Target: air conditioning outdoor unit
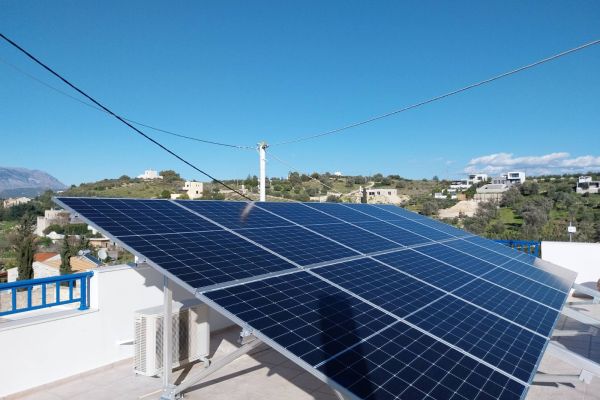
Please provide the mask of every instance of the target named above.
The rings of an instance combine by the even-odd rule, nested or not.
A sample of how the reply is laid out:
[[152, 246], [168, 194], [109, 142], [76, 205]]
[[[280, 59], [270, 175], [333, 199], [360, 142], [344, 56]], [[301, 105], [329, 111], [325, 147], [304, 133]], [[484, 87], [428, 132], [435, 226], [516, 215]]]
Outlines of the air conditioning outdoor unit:
[[[172, 352], [173, 368], [204, 358], [209, 355], [210, 330], [208, 320], [208, 307], [204, 304], [185, 304], [177, 306], [173, 303], [172, 316]], [[163, 359], [163, 305], [150, 308], [136, 311], [134, 315], [134, 331], [135, 335], [134, 346], [134, 371], [138, 374], [148, 376], [162, 375]]]

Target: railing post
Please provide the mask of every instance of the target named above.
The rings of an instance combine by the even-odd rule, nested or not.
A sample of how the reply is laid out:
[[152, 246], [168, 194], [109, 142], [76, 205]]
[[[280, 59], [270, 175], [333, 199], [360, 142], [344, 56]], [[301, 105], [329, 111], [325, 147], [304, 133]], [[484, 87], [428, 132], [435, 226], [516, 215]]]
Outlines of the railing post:
[[80, 305], [79, 310], [84, 310], [88, 309], [87, 294], [87, 276], [85, 276], [80, 278]]
[[12, 304], [12, 310], [15, 311], [17, 310], [17, 288], [12, 288], [11, 292]]

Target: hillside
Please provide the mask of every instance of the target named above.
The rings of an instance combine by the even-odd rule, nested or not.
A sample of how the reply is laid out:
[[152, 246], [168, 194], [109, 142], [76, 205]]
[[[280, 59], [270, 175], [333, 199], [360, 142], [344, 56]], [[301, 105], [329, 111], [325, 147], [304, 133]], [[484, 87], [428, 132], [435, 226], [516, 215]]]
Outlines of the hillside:
[[47, 173], [39, 170], [33, 170], [22, 168], [0, 167], [0, 197], [28, 196], [32, 197], [40, 194], [49, 189], [54, 190], [61, 190], [67, 188], [64, 184], [54, 177]]

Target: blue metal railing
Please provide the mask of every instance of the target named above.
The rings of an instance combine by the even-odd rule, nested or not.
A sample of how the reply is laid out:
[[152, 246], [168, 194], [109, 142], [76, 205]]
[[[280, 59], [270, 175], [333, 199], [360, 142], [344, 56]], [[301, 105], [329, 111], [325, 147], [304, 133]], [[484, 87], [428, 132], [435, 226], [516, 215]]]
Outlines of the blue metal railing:
[[531, 254], [537, 257], [541, 257], [541, 241], [513, 240], [494, 240], [497, 242], [503, 244], [512, 248], [516, 250]]
[[[10, 292], [11, 304], [11, 309], [4, 311], [0, 311], [0, 316], [18, 313], [72, 303], [80, 303], [79, 309], [84, 310], [89, 308], [89, 280], [93, 275], [93, 271], [73, 274], [55, 276], [36, 279], [18, 281], [0, 284], [0, 295], [7, 291]], [[33, 305], [32, 292], [35, 287], [41, 287], [41, 295], [40, 304]], [[26, 292], [26, 305], [19, 308], [17, 302], [18, 292]], [[68, 287], [68, 293], [66, 298], [61, 298], [61, 286]], [[48, 290], [51, 285], [50, 290], [54, 290], [54, 300], [48, 301]], [[74, 289], [79, 283], [79, 296], [75, 296]]]

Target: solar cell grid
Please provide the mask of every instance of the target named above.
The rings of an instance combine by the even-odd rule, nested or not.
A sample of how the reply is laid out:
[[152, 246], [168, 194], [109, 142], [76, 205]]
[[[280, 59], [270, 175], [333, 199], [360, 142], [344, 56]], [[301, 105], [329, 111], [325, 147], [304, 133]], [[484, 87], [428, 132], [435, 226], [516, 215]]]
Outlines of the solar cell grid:
[[430, 242], [431, 240], [419, 235], [384, 222], [364, 222], [362, 223], [356, 223], [356, 225], [364, 229], [384, 237], [401, 245], [408, 246]]
[[359, 255], [359, 253], [342, 246], [330, 240], [298, 226], [289, 226], [291, 227], [255, 229], [243, 229], [235, 231], [242, 235], [303, 266], [348, 257]]
[[428, 238], [435, 241], [440, 240], [445, 240], [454, 238], [454, 236], [440, 231], [430, 227], [425, 226], [421, 224], [407, 219], [408, 220], [394, 221], [389, 221], [390, 224], [397, 226]]
[[412, 250], [405, 250], [386, 254], [373, 257], [376, 259], [398, 269], [427, 282], [446, 291], [450, 291], [475, 279], [475, 277], [457, 269]]
[[337, 241], [353, 249], [363, 253], [369, 253], [401, 247], [396, 243], [347, 223], [337, 223], [335, 224], [313, 225], [308, 226], [308, 228]]
[[535, 302], [531, 300], [482, 280], [476, 278], [476, 280], [455, 291], [454, 294], [485, 309], [493, 312], [545, 336], [549, 336], [559, 315], [558, 311]]
[[444, 243], [447, 246], [465, 253], [474, 255], [479, 258], [491, 263], [497, 265], [503, 264], [512, 259], [512, 258], [498, 253], [486, 248], [483, 248], [471, 242], [469, 242], [464, 239], [460, 239], [455, 241]]
[[337, 223], [341, 222], [340, 220], [318, 211], [312, 208], [308, 207], [301, 203], [286, 203], [262, 202], [258, 207], [265, 209], [294, 222], [303, 225]]
[[365, 222], [373, 222], [378, 221], [377, 219], [368, 215], [347, 207], [344, 207], [338, 204], [326, 203], [304, 203], [309, 207], [321, 211], [350, 223]]
[[525, 382], [529, 382], [541, 356], [547, 339], [523, 329], [507, 321], [498, 318], [489, 313], [455, 298], [449, 298], [429, 306], [407, 318], [408, 321], [440, 338], [489, 363]]
[[364, 213], [377, 219], [381, 221], [401, 221], [407, 219], [403, 216], [395, 213], [391, 213], [385, 210], [370, 204], [358, 204], [347, 203], [342, 205], [342, 206], [350, 208], [358, 212]]
[[157, 200], [110, 199], [82, 198], [61, 198], [64, 204], [72, 208], [96, 225], [108, 231], [114, 236], [159, 234], [200, 231], [220, 230], [219, 227], [169, 202]]
[[524, 278], [509, 271], [498, 268], [485, 275], [485, 279], [510, 290], [559, 310], [562, 306], [567, 297], [567, 293], [561, 292], [543, 285], [534, 281]]
[[525, 391], [525, 386], [486, 366], [470, 358], [464, 354], [402, 323], [397, 323], [317, 368], [360, 398], [381, 400], [394, 399], [476, 400], [520, 399]]
[[352, 261], [314, 269], [313, 272], [378, 306], [400, 317], [404, 317], [420, 308], [445, 295], [445, 293], [408, 276], [370, 259], [360, 259]]
[[272, 339], [278, 344], [312, 366], [319, 364], [393, 323], [395, 319], [306, 272], [296, 273], [206, 293], [205, 296], [246, 322], [253, 328]]
[[145, 237], [133, 236], [123, 237], [122, 241], [161, 267], [170, 272], [193, 287], [202, 287], [264, 274], [281, 271], [295, 267], [291, 264], [272, 254], [226, 231], [212, 231], [197, 233], [162, 235], [154, 235]]
[[442, 244], [431, 244], [414, 250], [442, 261], [464, 271], [475, 275], [480, 276], [485, 274], [496, 268], [496, 266], [472, 256], [466, 254], [455, 250]]
[[176, 202], [182, 206], [200, 214], [230, 229], [254, 228], [284, 226], [289, 226], [293, 224], [255, 206], [248, 207], [249, 203], [245, 202], [207, 201], [189, 200], [177, 200]]
[[504, 245], [491, 240], [485, 239], [478, 236], [473, 236], [464, 239], [467, 241], [488, 249], [500, 254], [502, 254], [511, 258], [517, 258], [520, 254], [520, 252], [516, 250]]
[[563, 292], [569, 292], [571, 285], [567, 281], [549, 273], [517, 260], [510, 260], [501, 267], [515, 273], [551, 287]]

